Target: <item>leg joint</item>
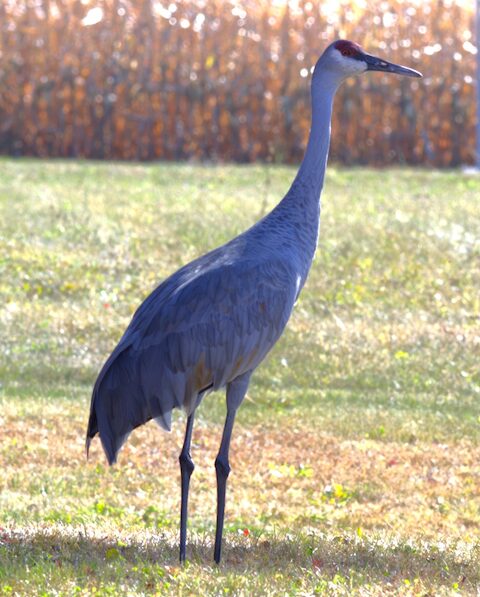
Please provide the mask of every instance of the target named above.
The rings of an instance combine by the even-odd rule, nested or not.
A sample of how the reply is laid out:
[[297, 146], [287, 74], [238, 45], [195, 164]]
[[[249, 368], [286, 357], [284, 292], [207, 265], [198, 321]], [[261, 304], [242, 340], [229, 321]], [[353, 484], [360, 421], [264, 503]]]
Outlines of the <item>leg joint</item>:
[[219, 456], [218, 455], [215, 461], [215, 466], [217, 474], [217, 475], [221, 475], [225, 478], [229, 476], [231, 469], [231, 468], [228, 461], [223, 459]]
[[190, 475], [192, 474], [195, 468], [193, 461], [189, 453], [184, 452], [182, 451], [179, 457], [179, 461], [181, 469], [181, 470], [186, 472]]

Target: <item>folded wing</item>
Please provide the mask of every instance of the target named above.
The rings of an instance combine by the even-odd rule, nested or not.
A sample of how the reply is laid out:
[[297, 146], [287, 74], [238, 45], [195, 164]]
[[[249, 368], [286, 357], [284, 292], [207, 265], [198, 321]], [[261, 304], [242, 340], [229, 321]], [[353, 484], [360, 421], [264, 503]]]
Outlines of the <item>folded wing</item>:
[[293, 267], [278, 258], [264, 262], [246, 261], [201, 263], [193, 262], [160, 285], [140, 306], [120, 342], [101, 370], [94, 388], [87, 437], [87, 449], [90, 440], [98, 431], [109, 461], [114, 462], [119, 449], [132, 429], [154, 418], [163, 428], [170, 429], [172, 409], [183, 408], [189, 415], [208, 391], [218, 389], [248, 370], [253, 370], [262, 360], [281, 334], [291, 313], [298, 289], [299, 281]]

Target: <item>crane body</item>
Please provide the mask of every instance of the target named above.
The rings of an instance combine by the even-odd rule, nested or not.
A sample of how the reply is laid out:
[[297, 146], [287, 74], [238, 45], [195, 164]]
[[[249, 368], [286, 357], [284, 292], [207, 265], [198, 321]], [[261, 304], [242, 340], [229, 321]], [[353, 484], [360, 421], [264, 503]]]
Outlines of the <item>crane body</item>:
[[282, 214], [278, 210], [235, 239], [180, 269], [156, 289], [138, 309], [125, 333], [99, 375], [94, 391], [94, 397], [101, 387], [102, 395], [93, 413], [91, 432], [99, 430], [98, 423], [103, 427], [102, 442], [110, 462], [115, 462], [118, 451], [132, 429], [153, 418], [165, 429], [170, 430], [171, 413], [174, 408], [183, 408], [188, 415], [192, 413], [206, 393], [220, 388], [237, 377], [256, 368], [283, 331], [294, 305], [295, 299], [306, 277], [309, 268], [301, 263], [299, 255], [289, 250], [295, 241], [293, 228], [288, 237], [270, 234], [272, 218], [281, 227]]
[[340, 39], [329, 46], [317, 63], [312, 80], [312, 122], [308, 145], [301, 166], [287, 194], [273, 210], [244, 233], [183, 267], [158, 286], [138, 308], [120, 341], [101, 370], [94, 386], [87, 432], [87, 452], [91, 440], [98, 432], [110, 465], [115, 462], [119, 450], [133, 429], [152, 419], [169, 431], [173, 409], [182, 408], [187, 416], [185, 439], [180, 456], [181, 484], [180, 561], [186, 558], [186, 533], [189, 485], [194, 466], [190, 450], [195, 411], [207, 393], [226, 387], [227, 413], [221, 444], [215, 463], [217, 480], [217, 522], [214, 556], [216, 562], [220, 562], [227, 478], [229, 474], [229, 446], [236, 413], [246, 394], [251, 375], [281, 336], [309, 272], [317, 245], [321, 207], [320, 201], [330, 140], [330, 127], [333, 99], [338, 86], [348, 76], [371, 69], [421, 77], [416, 71], [387, 62], [367, 54], [355, 44]]

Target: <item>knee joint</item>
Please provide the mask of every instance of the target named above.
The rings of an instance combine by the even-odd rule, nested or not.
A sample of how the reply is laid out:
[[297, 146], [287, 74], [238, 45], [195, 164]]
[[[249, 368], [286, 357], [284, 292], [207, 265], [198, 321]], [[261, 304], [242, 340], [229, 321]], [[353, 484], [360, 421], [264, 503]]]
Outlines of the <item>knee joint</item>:
[[182, 452], [179, 457], [179, 461], [181, 469], [181, 470], [185, 470], [188, 474], [192, 474], [194, 470], [195, 466], [191, 457], [190, 454]]
[[217, 457], [215, 461], [215, 466], [217, 473], [222, 475], [227, 478], [231, 470], [231, 468], [228, 461], [221, 459]]

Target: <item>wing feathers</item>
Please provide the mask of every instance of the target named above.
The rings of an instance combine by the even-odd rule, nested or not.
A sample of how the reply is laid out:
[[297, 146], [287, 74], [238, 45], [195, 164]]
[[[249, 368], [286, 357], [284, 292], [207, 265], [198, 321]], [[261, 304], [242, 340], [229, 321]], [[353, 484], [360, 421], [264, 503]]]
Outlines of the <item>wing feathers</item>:
[[164, 428], [170, 429], [172, 409], [182, 407], [189, 413], [196, 407], [198, 396], [205, 388], [217, 389], [248, 370], [253, 370], [265, 356], [283, 331], [292, 310], [296, 293], [296, 272], [287, 263], [278, 260], [268, 264], [241, 262], [190, 272], [185, 268], [177, 273], [177, 285], [173, 276], [153, 292], [137, 310], [129, 327], [99, 375], [93, 392], [91, 414], [87, 435], [92, 438], [99, 430], [109, 461], [113, 462], [122, 444], [132, 429], [153, 418]]

